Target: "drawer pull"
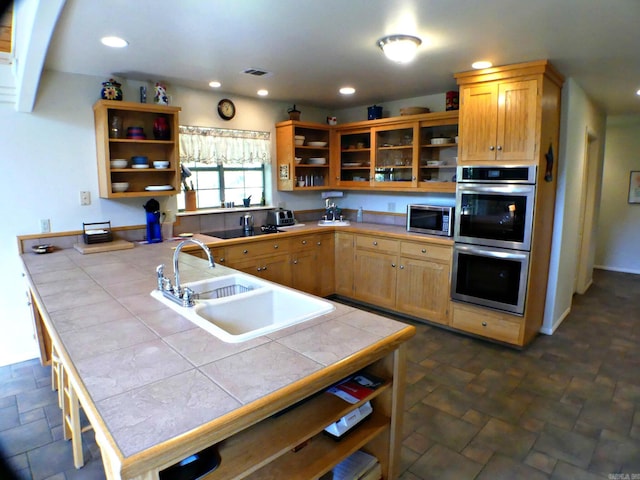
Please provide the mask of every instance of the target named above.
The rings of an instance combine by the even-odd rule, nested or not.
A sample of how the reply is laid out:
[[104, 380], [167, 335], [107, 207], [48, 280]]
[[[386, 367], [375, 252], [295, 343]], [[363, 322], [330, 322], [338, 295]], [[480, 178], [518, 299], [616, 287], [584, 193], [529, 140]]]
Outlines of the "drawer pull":
[[377, 241], [373, 241], [373, 245], [376, 246], [378, 245], [378, 242]]
[[257, 267], [257, 271], [260, 272], [262, 270], [261, 267]]
[[421, 249], [422, 254], [423, 253], [426, 253], [426, 249], [422, 248], [424, 249]]
[[318, 241], [317, 244], [317, 246], [321, 246], [321, 241]]
[[297, 264], [298, 262], [298, 260], [294, 260], [293, 263], [293, 264]]
[[275, 243], [274, 248], [274, 249], [278, 249], [279, 248], [277, 243], [276, 245]]
[[220, 257], [218, 260], [219, 263], [224, 263], [225, 261], [224, 257]]
[[245, 249], [244, 251], [243, 249], [243, 254], [247, 254], [248, 252], [249, 251]]
[[483, 327], [486, 327], [487, 326], [487, 322], [485, 321], [484, 321], [481, 323]]
[[261, 270], [266, 271], [267, 270], [267, 266], [265, 266], [261, 268], [263, 269]]
[[307, 244], [307, 241], [306, 240], [302, 240], [302, 244], [305, 245]]

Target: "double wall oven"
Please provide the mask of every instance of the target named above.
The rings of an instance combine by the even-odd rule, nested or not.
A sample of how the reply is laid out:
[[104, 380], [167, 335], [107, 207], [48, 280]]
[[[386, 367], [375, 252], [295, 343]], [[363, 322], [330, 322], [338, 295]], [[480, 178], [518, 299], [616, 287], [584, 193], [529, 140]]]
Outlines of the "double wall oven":
[[458, 167], [457, 180], [454, 237], [453, 273], [451, 295], [454, 300], [480, 305], [520, 315], [524, 313], [531, 244], [537, 171], [535, 166], [488, 166], [468, 167]]

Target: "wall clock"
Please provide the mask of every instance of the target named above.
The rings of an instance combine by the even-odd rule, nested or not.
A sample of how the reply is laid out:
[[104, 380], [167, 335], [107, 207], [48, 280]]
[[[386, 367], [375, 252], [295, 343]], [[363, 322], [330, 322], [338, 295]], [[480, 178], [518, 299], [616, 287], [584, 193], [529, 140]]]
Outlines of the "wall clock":
[[229, 99], [222, 99], [218, 104], [218, 113], [221, 118], [225, 120], [231, 120], [235, 116], [236, 112], [236, 108], [233, 102]]

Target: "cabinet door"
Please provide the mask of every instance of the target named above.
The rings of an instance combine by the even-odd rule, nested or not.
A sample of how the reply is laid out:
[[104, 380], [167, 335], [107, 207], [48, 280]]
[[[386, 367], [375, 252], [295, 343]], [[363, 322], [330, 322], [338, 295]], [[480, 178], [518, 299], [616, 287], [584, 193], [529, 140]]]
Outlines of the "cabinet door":
[[335, 267], [335, 294], [353, 297], [354, 263], [354, 235], [349, 233], [337, 232], [335, 236], [334, 263]]
[[459, 163], [466, 163], [495, 160], [497, 131], [498, 101], [498, 87], [494, 82], [477, 86], [463, 86], [461, 94], [459, 133], [460, 142], [459, 149]]
[[383, 307], [391, 308], [395, 308], [397, 255], [372, 251], [358, 250], [355, 256], [354, 291], [354, 295], [356, 299]]
[[233, 268], [240, 271], [280, 284], [287, 286], [291, 286], [291, 272], [289, 254], [279, 254], [273, 256], [233, 261]]
[[537, 80], [500, 83], [498, 92], [499, 96], [498, 102], [499, 106], [498, 115], [496, 149], [496, 159], [503, 161], [519, 161], [536, 162], [536, 140], [538, 133], [536, 128], [537, 108]]
[[316, 275], [320, 278], [316, 294], [323, 297], [333, 294], [335, 290], [335, 273], [334, 264], [335, 260], [334, 253], [334, 232], [327, 234], [320, 234], [315, 238], [317, 255], [316, 258], [316, 267], [317, 271]]
[[418, 123], [408, 123], [391, 126], [373, 127], [372, 132], [375, 147], [373, 161], [373, 171], [372, 186], [377, 187], [408, 188], [417, 187], [417, 166], [419, 135]]
[[369, 186], [370, 180], [371, 150], [371, 135], [370, 128], [362, 128], [360, 129], [341, 131], [336, 132], [336, 145], [338, 145], [337, 154], [338, 160], [333, 169], [335, 173], [334, 186], [351, 186], [358, 187]]
[[303, 250], [291, 253], [291, 283], [292, 287], [305, 292], [313, 294], [317, 294], [320, 287], [321, 276], [317, 266], [317, 251], [313, 250]]
[[396, 308], [398, 311], [443, 324], [449, 324], [449, 306], [450, 302], [449, 285], [449, 265], [445, 263], [401, 257], [399, 263], [398, 272]]

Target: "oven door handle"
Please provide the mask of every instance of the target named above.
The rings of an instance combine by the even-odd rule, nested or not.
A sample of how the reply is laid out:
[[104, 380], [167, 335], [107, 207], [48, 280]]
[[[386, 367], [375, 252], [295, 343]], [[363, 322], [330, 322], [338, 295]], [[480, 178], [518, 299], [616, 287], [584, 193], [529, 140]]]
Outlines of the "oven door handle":
[[484, 257], [498, 258], [508, 260], [528, 260], [529, 256], [529, 253], [525, 251], [511, 250], [503, 249], [492, 247], [487, 247], [475, 245], [461, 244], [456, 243], [454, 247], [457, 251], [468, 254], [486, 256]]

